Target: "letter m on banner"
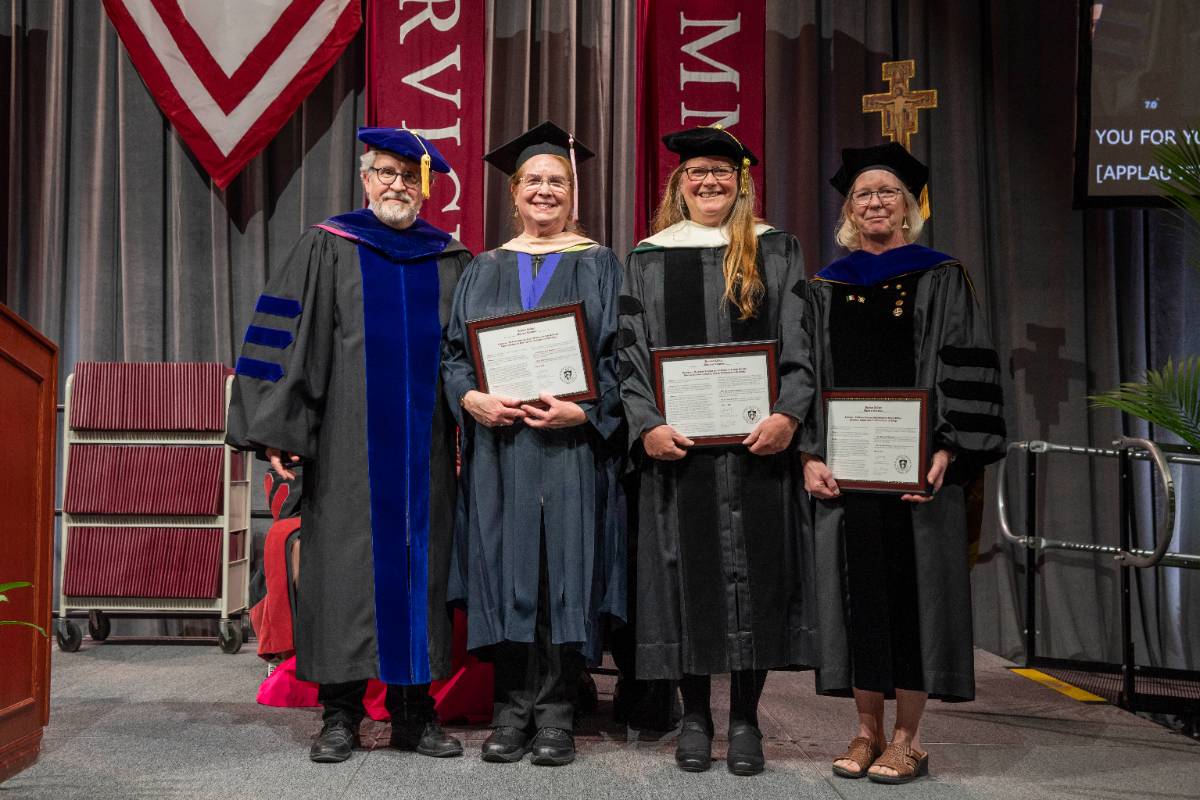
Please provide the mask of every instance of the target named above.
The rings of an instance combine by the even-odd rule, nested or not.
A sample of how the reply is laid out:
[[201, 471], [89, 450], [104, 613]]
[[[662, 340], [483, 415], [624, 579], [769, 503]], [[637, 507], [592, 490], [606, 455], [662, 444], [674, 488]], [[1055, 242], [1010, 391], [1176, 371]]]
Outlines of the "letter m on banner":
[[[717, 124], [726, 128], [759, 157], [763, 156], [765, 57], [765, 0], [731, 3], [726, 0], [638, 0], [638, 181], [635, 205], [635, 234], [639, 240], [649, 232], [649, 221], [677, 159], [661, 144], [661, 136], [683, 128]], [[761, 203], [765, 194], [762, 166], [752, 168]]]
[[103, 0], [104, 7], [142, 80], [177, 133], [220, 189], [226, 187], [250, 160], [265, 147], [340, 56], [361, 25], [360, 0]]

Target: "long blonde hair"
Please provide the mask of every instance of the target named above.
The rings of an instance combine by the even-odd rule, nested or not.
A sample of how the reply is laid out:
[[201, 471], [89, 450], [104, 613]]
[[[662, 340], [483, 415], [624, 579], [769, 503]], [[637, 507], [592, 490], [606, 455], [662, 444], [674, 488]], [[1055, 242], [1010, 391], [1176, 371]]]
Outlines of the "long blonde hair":
[[[756, 316], [759, 304], [765, 294], [765, 287], [758, 269], [758, 246], [755, 224], [763, 221], [754, 215], [756, 193], [754, 182], [747, 165], [740, 166], [738, 194], [724, 222], [728, 227], [730, 240], [723, 263], [723, 273], [725, 285], [723, 300], [733, 304], [740, 312], [740, 320], [744, 321]], [[652, 232], [657, 233], [689, 217], [685, 199], [680, 187], [685, 167], [683, 162], [671, 173], [661, 201], [652, 221]]]
[[[516, 198], [525, 168], [525, 163], [509, 178], [510, 198], [513, 202], [512, 216], [515, 233], [519, 236], [524, 233], [524, 224], [517, 209]], [[571, 162], [565, 157], [550, 153], [550, 156], [562, 165], [568, 177], [568, 192], [570, 197], [574, 198], [574, 189], [576, 177], [571, 167]], [[569, 211], [566, 225], [564, 230], [587, 236], [578, 220], [573, 220], [575, 210], [573, 206]]]

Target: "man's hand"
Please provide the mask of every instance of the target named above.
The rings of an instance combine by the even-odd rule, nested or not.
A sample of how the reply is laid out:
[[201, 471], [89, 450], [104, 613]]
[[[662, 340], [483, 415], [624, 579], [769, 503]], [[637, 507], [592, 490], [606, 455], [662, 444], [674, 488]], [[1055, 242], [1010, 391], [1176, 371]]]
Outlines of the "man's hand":
[[539, 404], [524, 404], [519, 409], [525, 413], [526, 425], [532, 428], [541, 429], [551, 429], [571, 427], [584, 423], [587, 419], [586, 414], [580, 406], [573, 402], [560, 400], [548, 392], [544, 392], [539, 395]]
[[750, 452], [757, 455], [772, 455], [780, 452], [788, 446], [799, 423], [796, 419], [788, 415], [780, 413], [773, 413], [758, 424], [742, 443], [748, 447]]
[[931, 494], [927, 495], [906, 494], [901, 496], [902, 500], [915, 503], [926, 503], [932, 501], [937, 491], [941, 488], [946, 470], [953, 459], [949, 451], [941, 449], [934, 453], [930, 470], [927, 475], [927, 480], [932, 488]]
[[527, 415], [521, 408], [518, 400], [501, 396], [483, 393], [477, 390], [471, 390], [464, 395], [461, 401], [463, 408], [480, 424], [490, 428], [495, 427], [510, 426], [518, 419], [523, 419]]
[[[266, 452], [272, 469], [281, 477], [288, 480], [293, 480], [297, 477], [293, 471], [284, 466], [283, 460], [284, 456], [281, 450], [274, 448], [266, 448]], [[300, 456], [288, 452], [287, 457], [290, 466], [300, 461]]]
[[822, 459], [808, 454], [803, 454], [802, 458], [805, 489], [811, 495], [820, 499], [834, 499], [840, 496], [840, 491], [831, 471]]
[[669, 425], [664, 424], [655, 427], [643, 433], [641, 438], [645, 452], [653, 458], [666, 461], [680, 460], [687, 454], [685, 448], [692, 446], [693, 441], [684, 436]]

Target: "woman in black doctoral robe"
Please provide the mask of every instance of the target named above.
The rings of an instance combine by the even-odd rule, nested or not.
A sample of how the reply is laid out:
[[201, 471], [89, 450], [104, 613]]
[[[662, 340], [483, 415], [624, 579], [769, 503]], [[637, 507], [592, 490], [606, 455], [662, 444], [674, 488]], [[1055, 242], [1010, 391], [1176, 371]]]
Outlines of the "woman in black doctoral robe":
[[[974, 699], [973, 658], [964, 486], [986, 464], [1002, 457], [1005, 436], [998, 360], [963, 265], [948, 255], [914, 244], [924, 221], [916, 199], [926, 182], [928, 169], [896, 143], [843, 151], [843, 165], [831, 182], [846, 197], [837, 241], [854, 252], [823, 269], [809, 285], [816, 346], [813, 359], [821, 388], [883, 387], [924, 388], [930, 391], [933, 456], [925, 469], [933, 494], [882, 495], [842, 491], [824, 458], [824, 434], [820, 406], [803, 438], [805, 487], [814, 498], [821, 653], [817, 684], [818, 692], [854, 696], [860, 725], [845, 754], [834, 761], [834, 774], [886, 783], [904, 783], [928, 772], [928, 755], [920, 749], [919, 725], [927, 697], [957, 702]], [[897, 698], [896, 723], [889, 743], [883, 727], [884, 698]]]
[[[615, 442], [621, 423], [615, 352], [620, 265], [613, 252], [576, 232], [572, 217], [576, 177], [572, 163], [592, 154], [552, 123], [544, 123], [488, 155], [488, 161], [508, 174], [520, 234], [498, 249], [480, 254], [468, 265], [459, 284], [443, 348], [444, 389], [462, 427], [462, 465], [450, 596], [467, 604], [468, 647], [492, 658], [496, 669], [494, 730], [482, 746], [483, 761], [516, 762], [532, 749], [531, 762], [547, 766], [564, 765], [576, 757], [572, 735], [578, 681], [586, 657], [597, 657], [602, 613], [624, 618], [624, 512], [617, 483], [621, 449]], [[484, 392], [473, 364], [467, 322], [581, 301], [598, 400], [576, 403], [545, 394], [535, 403]]]
[[[728, 768], [739, 776], [757, 774], [764, 764], [756, 710], [769, 668], [812, 663], [813, 633], [804, 615], [812, 582], [804, 579], [795, 482], [800, 478], [792, 438], [812, 403], [814, 387], [803, 308], [807, 285], [799, 243], [791, 236], [754, 218], [754, 190], [748, 167], [757, 159], [725, 130], [713, 127], [686, 130], [663, 138], [668, 148], [680, 156], [655, 219], [655, 234], [638, 245], [627, 261], [621, 307], [621, 391], [639, 477], [636, 609], [636, 669], [639, 678], [680, 680], [684, 714], [675, 757], [682, 770], [703, 771], [710, 766], [713, 729], [709, 698], [711, 674], [732, 673]], [[699, 447], [669, 424], [656, 401], [651, 348], [776, 340], [778, 360], [778, 397], [741, 444]]]

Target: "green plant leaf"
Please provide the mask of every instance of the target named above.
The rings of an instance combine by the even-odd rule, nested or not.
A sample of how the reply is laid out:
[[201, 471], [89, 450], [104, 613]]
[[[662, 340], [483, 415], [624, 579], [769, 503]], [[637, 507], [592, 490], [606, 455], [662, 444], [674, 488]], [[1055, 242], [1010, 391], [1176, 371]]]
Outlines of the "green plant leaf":
[[1147, 370], [1144, 381], [1123, 383], [1120, 387], [1098, 395], [1089, 396], [1093, 407], [1113, 408], [1149, 422], [1157, 427], [1174, 433], [1191, 446], [1200, 449], [1200, 356], [1194, 355], [1176, 365], [1170, 358], [1161, 370]]
[[38, 631], [44, 638], [48, 638], [48, 635], [45, 629], [35, 624], [29, 622], [17, 620], [0, 620], [0, 626], [11, 625], [17, 625], [32, 628]]
[[33, 585], [32, 583], [25, 581], [16, 581], [18, 582], [0, 583], [0, 593], [1, 593], [14, 588], [18, 588], [29, 587]]

